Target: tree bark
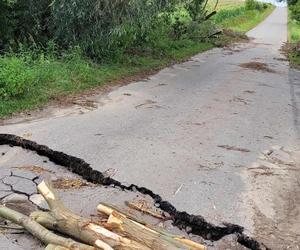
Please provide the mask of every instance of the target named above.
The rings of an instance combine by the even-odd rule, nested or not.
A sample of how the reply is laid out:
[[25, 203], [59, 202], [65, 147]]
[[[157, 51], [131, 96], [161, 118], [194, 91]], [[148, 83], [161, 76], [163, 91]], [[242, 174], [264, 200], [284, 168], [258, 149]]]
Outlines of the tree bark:
[[48, 203], [51, 212], [36, 212], [32, 213], [32, 218], [42, 225], [50, 229], [55, 230], [73, 237], [85, 243], [104, 250], [114, 250], [112, 248], [134, 250], [150, 250], [146, 246], [135, 241], [121, 236], [113, 232], [112, 232], [101, 226], [93, 223], [89, 220], [76, 215], [63, 205], [56, 193], [49, 184], [43, 181], [37, 186], [38, 190]]
[[56, 245], [50, 244], [44, 249], [47, 250], [71, 250], [71, 249]]
[[121, 232], [125, 232], [130, 238], [134, 238], [135, 240], [144, 242], [146, 245], [152, 249], [186, 249], [205, 250], [206, 247], [198, 243], [192, 241], [183, 237], [174, 235], [161, 231], [159, 231], [136, 221], [130, 216], [123, 212], [115, 209], [105, 204], [102, 203], [98, 205], [97, 210], [109, 216], [108, 223], [114, 225], [114, 227], [119, 226], [117, 227]]
[[0, 215], [1, 217], [11, 221], [21, 226], [33, 235], [46, 244], [52, 244], [50, 243], [57, 245], [62, 246], [68, 249], [85, 250], [93, 250], [96, 248], [80, 243], [79, 243], [71, 239], [68, 239], [57, 235], [51, 232], [41, 225], [29, 217], [9, 208], [8, 208], [1, 204], [0, 209]]

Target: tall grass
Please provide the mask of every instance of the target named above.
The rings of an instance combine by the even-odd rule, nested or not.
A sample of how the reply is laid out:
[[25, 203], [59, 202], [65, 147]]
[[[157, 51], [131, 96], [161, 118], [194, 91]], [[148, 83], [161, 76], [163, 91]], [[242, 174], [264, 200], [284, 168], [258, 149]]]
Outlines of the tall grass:
[[272, 4], [260, 3], [256, 1], [252, 0], [246, 0], [243, 6], [238, 5], [238, 7], [234, 8], [226, 8], [222, 9], [215, 15], [214, 19], [217, 24], [224, 28], [230, 29], [234, 31], [241, 32], [246, 32], [253, 28], [260, 22], [266, 18], [273, 10], [275, 8]]
[[[288, 51], [290, 61], [294, 66], [299, 67], [300, 67], [300, 22], [296, 19], [294, 19], [295, 15], [292, 12], [295, 10], [290, 8], [288, 18], [288, 38], [289, 42]], [[297, 6], [296, 5], [292, 7], [294, 8]]]
[[291, 43], [295, 43], [300, 41], [300, 22], [298, 22], [295, 20], [289, 20], [289, 40]]
[[242, 7], [239, 7], [231, 9], [221, 9], [216, 15], [214, 19], [218, 24], [222, 23], [225, 20], [231, 19], [235, 17], [241, 16], [246, 13], [245, 12], [246, 10], [244, 6], [240, 6]]

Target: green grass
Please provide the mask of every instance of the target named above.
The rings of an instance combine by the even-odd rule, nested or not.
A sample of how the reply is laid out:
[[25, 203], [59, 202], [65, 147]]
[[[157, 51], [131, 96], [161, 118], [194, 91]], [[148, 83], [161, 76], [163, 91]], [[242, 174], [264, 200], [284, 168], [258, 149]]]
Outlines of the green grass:
[[[18, 54], [8, 54], [0, 56], [0, 118], [6, 118], [16, 113], [41, 107], [51, 101], [75, 94], [98, 87], [104, 86], [105, 84], [132, 76], [145, 73], [162, 68], [175, 62], [186, 59], [195, 54], [212, 48], [214, 45], [209, 42], [204, 43], [196, 42], [190, 39], [168, 40], [161, 39], [158, 49], [155, 53], [128, 53], [120, 59], [118, 63], [112, 63], [97, 64], [86, 58], [82, 54], [78, 49], [74, 49], [63, 56], [58, 57], [52, 53], [36, 52], [24, 51]], [[221, 0], [220, 11], [214, 18], [218, 24], [227, 29], [232, 29], [236, 31], [245, 32], [252, 28], [269, 15], [274, 8], [270, 6], [263, 11], [251, 10], [246, 10], [241, 5], [244, 0]], [[161, 51], [165, 52], [160, 56]]]
[[289, 41], [293, 43], [298, 42], [300, 41], [300, 23], [299, 23], [294, 20], [289, 20], [289, 26], [288, 24], [289, 30]]
[[290, 45], [288, 47], [288, 53], [290, 61], [294, 66], [299, 67], [300, 67], [300, 60], [299, 45], [298, 46], [298, 50], [296, 45], [297, 43], [299, 44], [300, 42], [300, 23], [295, 20], [292, 19], [290, 11], [289, 10], [288, 21], [288, 40]]
[[240, 6], [236, 8], [230, 9], [221, 10], [220, 12], [216, 14], [215, 18], [217, 23], [219, 23], [223, 28], [230, 29], [237, 32], [242, 32], [244, 33], [250, 30], [256, 26], [272, 13], [275, 7], [272, 5], [268, 5], [268, 8], [265, 9], [261, 11], [253, 10], [248, 10], [244, 8], [246, 7], [240, 7]]
[[289, 11], [288, 26], [288, 39], [290, 43], [295, 43], [300, 41], [300, 23], [295, 20], [291, 19], [291, 15]]
[[175, 61], [186, 59], [195, 54], [209, 49], [214, 46], [209, 43], [190, 43], [186, 47], [179, 43], [177, 49], [169, 50], [166, 56], [161, 58], [150, 56], [128, 56], [123, 63], [114, 63], [97, 65], [79, 55], [74, 55], [70, 58], [58, 60], [56, 59], [45, 59], [29, 62], [24, 55], [0, 57], [0, 67], [9, 61], [14, 61], [20, 69], [26, 72], [30, 77], [25, 78], [26, 84], [26, 88], [23, 94], [19, 96], [8, 97], [0, 101], [0, 117], [4, 118], [21, 111], [35, 109], [44, 105], [50, 101], [66, 96], [104, 85], [110, 82], [131, 76], [159, 69], [163, 67], [171, 64]]

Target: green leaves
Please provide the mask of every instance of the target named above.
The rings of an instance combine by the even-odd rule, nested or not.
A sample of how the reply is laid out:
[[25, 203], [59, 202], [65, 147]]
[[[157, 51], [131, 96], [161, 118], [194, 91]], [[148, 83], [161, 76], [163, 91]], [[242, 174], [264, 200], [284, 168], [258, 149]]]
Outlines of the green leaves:
[[6, 57], [0, 58], [0, 98], [5, 99], [11, 97], [16, 97], [22, 95], [30, 86], [33, 82], [34, 76], [32, 70], [27, 67], [24, 61], [20, 58], [12, 56], [13, 57]]
[[[0, 50], [3, 49], [17, 51], [22, 43], [28, 47], [37, 47], [45, 49], [49, 48], [48, 41], [53, 40], [58, 47], [58, 51], [62, 51], [67, 50], [71, 47], [79, 46], [83, 53], [95, 61], [102, 62], [108, 59], [117, 59], [127, 51], [143, 45], [147, 46], [157, 43], [159, 36], [169, 37], [178, 39], [184, 37], [187, 33], [188, 27], [191, 26], [191, 22], [201, 24], [204, 20], [205, 10], [204, 10], [207, 0], [84, 0], [8, 0], [0, 2]], [[179, 9], [184, 9], [186, 17], [175, 20]]]
[[297, 2], [290, 6], [292, 20], [293, 19], [297, 21], [300, 22], [300, 1], [298, 0]]

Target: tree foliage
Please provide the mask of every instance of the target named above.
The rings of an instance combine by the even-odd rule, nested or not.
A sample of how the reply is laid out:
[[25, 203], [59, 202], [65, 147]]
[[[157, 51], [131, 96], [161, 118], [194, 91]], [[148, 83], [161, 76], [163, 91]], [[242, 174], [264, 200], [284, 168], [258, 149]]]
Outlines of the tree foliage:
[[293, 5], [297, 3], [299, 1], [297, 0], [287, 0], [288, 5]]
[[296, 21], [300, 22], [300, 2], [299, 0], [295, 1], [295, 0], [291, 2], [290, 1], [290, 5], [289, 7], [291, 11], [291, 15], [292, 19], [296, 20]]
[[87, 0], [83, 1], [79, 0], [0, 0], [0, 50], [17, 47], [21, 44], [29, 46], [46, 46], [48, 40], [53, 40], [61, 48], [67, 48], [75, 46], [79, 46], [87, 55], [93, 58], [100, 59], [111, 53], [117, 53], [125, 50], [133, 46], [142, 44], [148, 42], [152, 39], [151, 32], [159, 26], [168, 25], [171, 30], [174, 25], [172, 14], [178, 6], [183, 6], [190, 16], [192, 20], [200, 22], [203, 20], [205, 0]]

